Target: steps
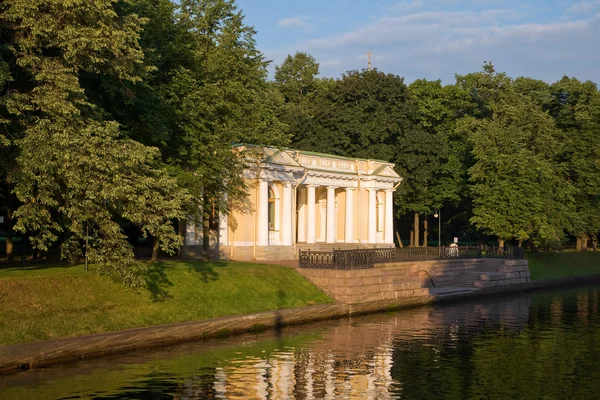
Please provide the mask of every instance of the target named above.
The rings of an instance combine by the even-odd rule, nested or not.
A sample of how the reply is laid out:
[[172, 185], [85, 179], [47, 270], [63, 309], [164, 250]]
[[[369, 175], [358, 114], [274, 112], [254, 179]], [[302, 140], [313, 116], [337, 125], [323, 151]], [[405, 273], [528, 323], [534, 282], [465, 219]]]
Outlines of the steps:
[[481, 289], [516, 284], [526, 283], [530, 281], [529, 269], [526, 260], [485, 259], [476, 269], [469, 271], [465, 271], [455, 276], [453, 280], [445, 285], [440, 286], [449, 286], [471, 288]]

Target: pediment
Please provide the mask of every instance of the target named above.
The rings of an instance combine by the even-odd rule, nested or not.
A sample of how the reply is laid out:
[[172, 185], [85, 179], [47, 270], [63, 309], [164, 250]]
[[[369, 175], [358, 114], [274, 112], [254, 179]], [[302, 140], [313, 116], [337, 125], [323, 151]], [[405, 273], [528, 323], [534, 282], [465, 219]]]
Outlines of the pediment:
[[265, 150], [265, 157], [263, 162], [265, 163], [282, 165], [286, 166], [301, 167], [300, 165], [287, 151], [267, 148]]
[[394, 171], [392, 167], [388, 165], [383, 165], [373, 172], [371, 175], [382, 176], [387, 177], [400, 178], [400, 177], [396, 171]]

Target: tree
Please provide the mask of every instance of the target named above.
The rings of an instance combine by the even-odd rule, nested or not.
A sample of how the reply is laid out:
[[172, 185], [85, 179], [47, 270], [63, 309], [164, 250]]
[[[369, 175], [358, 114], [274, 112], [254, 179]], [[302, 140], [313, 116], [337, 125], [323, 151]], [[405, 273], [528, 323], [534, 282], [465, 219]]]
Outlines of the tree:
[[[460, 146], [455, 146], [456, 140], [453, 136], [455, 121], [461, 112], [469, 103], [465, 93], [454, 86], [442, 86], [440, 81], [417, 80], [409, 86], [410, 99], [415, 108], [414, 117], [414, 128], [403, 131], [397, 138], [395, 160], [399, 173], [405, 178], [398, 189], [397, 198], [398, 215], [414, 213], [413, 234], [413, 244], [419, 247], [419, 235], [420, 215], [432, 215], [436, 209], [440, 209], [447, 202], [458, 202], [464, 189], [463, 164], [461, 159]], [[428, 223], [426, 216], [423, 245], [427, 246]]]
[[553, 120], [530, 99], [516, 92], [510, 79], [504, 73], [496, 73], [491, 64], [484, 64], [484, 71], [458, 78], [458, 83], [469, 90], [478, 106], [479, 118], [469, 116], [460, 121], [458, 130], [467, 136], [472, 143], [474, 163], [469, 172], [473, 197], [473, 216], [471, 220], [476, 227], [503, 240], [515, 239], [520, 241], [530, 240], [538, 246], [547, 247], [554, 246], [563, 239], [564, 233], [572, 228], [572, 214], [573, 194], [572, 185], [567, 181], [564, 168], [558, 162], [559, 146], [558, 137]]
[[175, 138], [173, 156], [169, 161], [179, 172], [180, 182], [192, 193], [194, 200], [186, 211], [197, 222], [202, 221], [204, 233], [204, 248], [208, 251], [210, 229], [209, 222], [218, 213], [228, 214], [231, 204], [246, 196], [246, 189], [242, 177], [245, 155], [232, 151], [231, 144], [244, 143], [267, 145], [278, 145], [285, 144], [284, 130], [270, 106], [280, 101], [266, 82], [267, 64], [262, 54], [256, 48], [254, 39], [255, 29], [244, 24], [244, 18], [232, 0], [181, 0], [177, 22], [182, 30], [191, 55], [189, 65], [182, 64], [174, 72], [171, 80], [164, 90], [166, 101], [174, 111], [179, 129]]
[[317, 83], [316, 77], [319, 73], [319, 65], [313, 56], [303, 52], [296, 52], [294, 56], [288, 55], [281, 65], [275, 67], [275, 73], [274, 77], [279, 89], [283, 95], [287, 103], [291, 103], [300, 106], [308, 94], [316, 89]]
[[600, 230], [600, 216], [597, 212], [600, 208], [600, 145], [600, 94], [595, 83], [589, 81], [581, 82], [574, 78], [564, 77], [559, 81], [550, 86], [550, 100], [547, 105], [548, 112], [553, 116], [560, 131], [558, 138], [561, 144], [560, 162], [566, 169], [567, 178], [574, 188], [576, 215], [574, 227], [571, 233], [577, 237], [578, 249], [585, 249], [589, 237], [595, 237]]
[[255, 46], [253, 28], [245, 25], [243, 15], [237, 9], [233, 1], [193, 0], [174, 3], [169, 0], [139, 0], [129, 5], [128, 10], [148, 20], [140, 34], [140, 45], [145, 54], [143, 80], [134, 82], [124, 82], [109, 76], [93, 76], [85, 81], [86, 91], [102, 109], [121, 124], [124, 132], [131, 138], [142, 143], [159, 147], [167, 169], [177, 176], [178, 184], [194, 195], [186, 206], [186, 218], [191, 218], [194, 223], [204, 225], [205, 247], [208, 247], [211, 225], [218, 213], [227, 214], [232, 206], [246, 195], [246, 189], [241, 178], [245, 156], [232, 151], [232, 144], [239, 143], [284, 145], [287, 127], [280, 119], [284, 105], [283, 96], [270, 84], [266, 82], [266, 62]]
[[393, 160], [395, 151], [394, 145], [396, 137], [412, 125], [409, 117], [413, 110], [409, 100], [408, 90], [401, 77], [373, 70], [364, 71], [349, 71], [338, 80], [322, 82], [323, 90], [314, 100], [314, 115], [309, 122], [312, 130], [294, 144], [297, 148], [355, 157], [377, 159], [389, 161]]
[[102, 112], [89, 102], [80, 84], [79, 76], [84, 73], [113, 75], [123, 81], [137, 81], [143, 55], [137, 42], [143, 21], [135, 14], [120, 14], [115, 0], [101, 0], [94, 2], [49, 2], [41, 0], [11, 0], [1, 4], [0, 23], [3, 29], [11, 32], [9, 40], [15, 56], [15, 67], [30, 78], [29, 82], [14, 90], [7, 96], [3, 111], [22, 128], [24, 135], [13, 142], [17, 148], [16, 169], [12, 174], [15, 184], [14, 191], [21, 204], [15, 213], [17, 230], [29, 233], [32, 244], [38, 249], [47, 250], [51, 244], [61, 240], [61, 255], [66, 258], [82, 256], [82, 244], [86, 242], [85, 253], [91, 262], [100, 264], [101, 271], [119, 274], [129, 286], [140, 286], [144, 283], [138, 272], [144, 268], [134, 260], [132, 248], [125, 239], [119, 223], [124, 220], [138, 226], [144, 233], [158, 238], [164, 250], [171, 251], [181, 244], [171, 225], [171, 219], [182, 217], [182, 205], [188, 197], [157, 163], [158, 150], [123, 138], [116, 122], [104, 120]]

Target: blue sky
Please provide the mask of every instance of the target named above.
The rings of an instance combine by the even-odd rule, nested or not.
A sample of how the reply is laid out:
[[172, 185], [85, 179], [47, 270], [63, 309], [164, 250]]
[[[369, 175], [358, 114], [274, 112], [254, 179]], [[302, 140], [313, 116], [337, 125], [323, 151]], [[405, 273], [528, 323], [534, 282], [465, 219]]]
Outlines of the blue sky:
[[373, 65], [380, 70], [404, 76], [408, 82], [421, 78], [442, 79], [444, 83], [453, 83], [455, 73], [463, 74], [479, 70], [484, 61], [492, 61], [497, 70], [507, 72], [511, 77], [528, 76], [551, 82], [558, 81], [564, 74], [600, 83], [600, 0], [573, 1], [457, 0], [412, 0], [402, 1], [380, 0], [236, 0], [246, 16], [246, 23], [254, 26], [258, 33], [256, 37], [259, 49], [277, 65], [288, 55], [298, 51], [305, 51], [315, 56], [320, 65], [321, 76], [336, 77], [348, 70], [365, 68], [367, 64], [367, 51], [373, 51]]

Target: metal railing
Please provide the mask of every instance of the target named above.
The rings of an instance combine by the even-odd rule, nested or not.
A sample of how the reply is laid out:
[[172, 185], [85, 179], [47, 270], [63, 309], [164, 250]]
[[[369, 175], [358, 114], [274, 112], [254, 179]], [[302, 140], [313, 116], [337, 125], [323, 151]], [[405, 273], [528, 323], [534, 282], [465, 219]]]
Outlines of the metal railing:
[[408, 261], [421, 261], [441, 259], [472, 258], [493, 258], [520, 259], [524, 258], [523, 248], [511, 246], [500, 247], [496, 246], [441, 246], [443, 247], [397, 248], [384, 248], [362, 249], [323, 251], [299, 250], [299, 267], [304, 268], [338, 269], [345, 270], [372, 268], [375, 264]]

